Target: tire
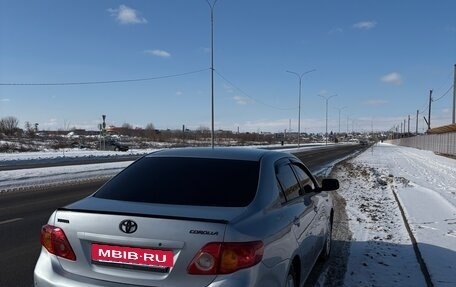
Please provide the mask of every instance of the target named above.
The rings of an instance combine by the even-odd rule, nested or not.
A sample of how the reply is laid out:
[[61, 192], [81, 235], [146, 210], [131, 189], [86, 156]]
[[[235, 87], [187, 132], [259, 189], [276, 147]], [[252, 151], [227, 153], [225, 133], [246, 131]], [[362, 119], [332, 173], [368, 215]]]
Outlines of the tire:
[[331, 250], [332, 238], [332, 216], [328, 221], [328, 225], [327, 227], [328, 231], [326, 237], [323, 249], [320, 255], [320, 259], [321, 261], [325, 261], [329, 259]]
[[285, 283], [285, 287], [298, 287], [298, 282], [296, 280], [296, 273], [294, 269], [293, 265], [291, 265], [290, 270], [287, 276], [287, 278]]

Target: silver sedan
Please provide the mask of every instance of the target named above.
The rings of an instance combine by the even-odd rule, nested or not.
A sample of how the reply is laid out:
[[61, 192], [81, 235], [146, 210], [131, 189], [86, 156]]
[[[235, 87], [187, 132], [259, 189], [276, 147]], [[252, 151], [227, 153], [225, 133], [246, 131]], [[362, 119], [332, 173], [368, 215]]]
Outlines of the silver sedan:
[[42, 250], [34, 271], [35, 286], [154, 286], [219, 287], [280, 286], [293, 287], [302, 286], [317, 260], [327, 258], [330, 252], [333, 209], [331, 197], [327, 192], [339, 188], [338, 180], [325, 178], [320, 185], [301, 161], [292, 155], [286, 153], [254, 149], [228, 148], [187, 148], [158, 151], [139, 159], [105, 184], [93, 195], [55, 211], [41, 231]]

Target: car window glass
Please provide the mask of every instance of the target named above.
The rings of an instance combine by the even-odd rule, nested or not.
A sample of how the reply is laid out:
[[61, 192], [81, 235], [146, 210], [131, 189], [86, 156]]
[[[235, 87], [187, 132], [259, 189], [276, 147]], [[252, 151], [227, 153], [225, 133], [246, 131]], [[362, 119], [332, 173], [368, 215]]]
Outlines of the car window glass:
[[300, 187], [295, 175], [294, 174], [289, 164], [285, 164], [278, 167], [276, 173], [277, 179], [279, 182], [281, 186], [287, 200], [288, 201], [292, 200], [298, 197], [299, 197], [299, 193]]
[[309, 192], [313, 191], [315, 187], [314, 184], [311, 179], [301, 167], [295, 164], [292, 164], [293, 169], [295, 172], [298, 178], [300, 185], [304, 192]]
[[284, 194], [282, 190], [282, 188], [279, 182], [277, 182], [277, 189], [279, 192], [279, 200], [281, 204], [285, 203], [286, 201], [285, 195]]
[[103, 186], [95, 193], [95, 197], [118, 200], [140, 202], [183, 205], [210, 206], [237, 207], [247, 206], [254, 198], [257, 190], [259, 174], [259, 162], [242, 160], [227, 160], [200, 158], [156, 157], [145, 157], [129, 167]]

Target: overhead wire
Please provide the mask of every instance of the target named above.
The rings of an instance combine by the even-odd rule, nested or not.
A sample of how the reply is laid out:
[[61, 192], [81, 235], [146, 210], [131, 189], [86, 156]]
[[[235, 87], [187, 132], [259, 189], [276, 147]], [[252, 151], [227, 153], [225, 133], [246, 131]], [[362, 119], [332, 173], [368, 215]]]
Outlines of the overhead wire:
[[438, 101], [447, 95], [451, 90], [454, 86], [455, 85], [451, 85], [447, 91], [441, 96], [438, 98], [432, 101], [434, 102]]
[[0, 86], [65, 86], [86, 85], [110, 84], [119, 83], [133, 82], [148, 81], [169, 78], [178, 77], [198, 73], [203, 72], [209, 70], [209, 68], [202, 69], [188, 72], [160, 76], [128, 79], [113, 80], [97, 81], [89, 81], [71, 82], [37, 83], [0, 83]]
[[253, 97], [248, 94], [238, 87], [233, 83], [216, 70], [214, 70], [215, 73], [227, 83], [235, 89], [237, 90], [245, 96], [257, 103], [261, 104], [270, 108], [281, 110], [294, 110], [298, 108], [292, 107], [294, 108], [289, 108], [279, 107], [268, 104]]

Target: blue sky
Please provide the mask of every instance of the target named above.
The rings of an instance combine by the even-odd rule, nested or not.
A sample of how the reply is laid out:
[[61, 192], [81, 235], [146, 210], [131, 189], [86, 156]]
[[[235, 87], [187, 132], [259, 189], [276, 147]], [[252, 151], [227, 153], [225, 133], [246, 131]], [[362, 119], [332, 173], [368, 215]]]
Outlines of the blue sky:
[[[298, 108], [298, 78], [286, 71], [302, 72], [317, 69], [302, 78], [301, 132], [322, 132], [325, 128], [325, 101], [317, 95], [339, 95], [329, 100], [329, 130], [339, 131], [338, 108], [341, 108], [341, 131], [351, 130], [366, 131], [392, 128], [411, 115], [411, 130], [415, 129], [416, 110], [420, 109], [419, 130], [423, 130], [430, 88], [434, 90], [434, 100], [440, 97], [453, 85], [453, 70], [456, 63], [456, 1], [392, 0], [303, 1], [299, 0], [218, 0], [215, 9], [215, 129], [281, 132], [287, 129], [297, 130]], [[105, 81], [167, 76], [195, 72], [187, 75], [145, 81], [90, 85], [36, 86], [0, 85], [0, 117], [13, 116], [19, 118], [21, 127], [26, 121], [37, 122], [42, 129], [62, 129], [74, 127], [96, 130], [102, 114], [107, 114], [107, 124], [120, 125], [126, 122], [141, 128], [152, 122], [158, 129], [210, 126], [210, 11], [206, 0], [103, 1], [46, 1], [0, 0], [0, 83], [59, 83]], [[431, 126], [451, 123], [452, 89], [447, 95], [432, 104]]]

